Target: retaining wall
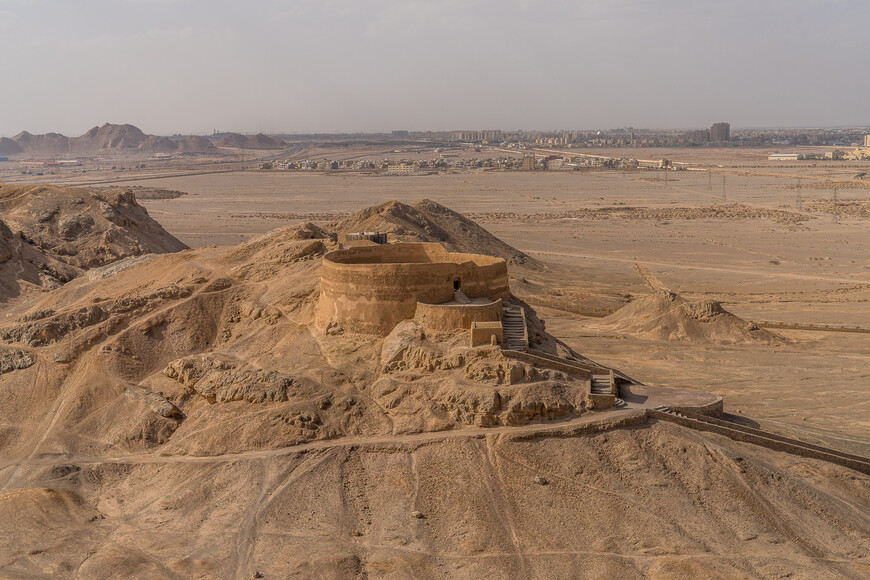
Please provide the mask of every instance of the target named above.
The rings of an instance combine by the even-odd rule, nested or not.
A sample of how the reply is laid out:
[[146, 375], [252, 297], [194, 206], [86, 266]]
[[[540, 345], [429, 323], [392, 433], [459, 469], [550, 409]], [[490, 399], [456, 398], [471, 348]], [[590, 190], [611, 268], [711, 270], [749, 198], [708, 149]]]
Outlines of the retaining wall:
[[503, 316], [502, 299], [488, 304], [435, 304], [417, 303], [414, 319], [423, 326], [435, 330], [445, 331], [470, 329], [472, 322], [496, 322], [501, 320]]
[[649, 409], [648, 413], [650, 417], [675, 423], [698, 430], [716, 433], [740, 441], [759, 445], [773, 450], [791, 453], [799, 456], [827, 461], [870, 474], [870, 460], [855, 457], [832, 450], [825, 450], [817, 446], [809, 446], [799, 441], [789, 439], [769, 433], [741, 426], [726, 426], [724, 421], [708, 421], [687, 417], [681, 417], [670, 413]]

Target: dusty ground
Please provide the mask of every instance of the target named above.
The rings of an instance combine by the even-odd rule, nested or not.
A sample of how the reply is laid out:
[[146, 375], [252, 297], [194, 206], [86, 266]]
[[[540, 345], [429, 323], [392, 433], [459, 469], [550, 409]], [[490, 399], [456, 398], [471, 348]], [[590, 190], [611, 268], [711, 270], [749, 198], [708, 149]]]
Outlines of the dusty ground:
[[[7, 404], [0, 434], [0, 572], [6, 577], [251, 578], [257, 571], [267, 578], [750, 577], [868, 577], [870, 479], [854, 471], [659, 422], [570, 435], [589, 421], [617, 422], [635, 411], [589, 412], [572, 391], [553, 397], [552, 377], [528, 375], [516, 384], [483, 384], [479, 365], [504, 364], [490, 359], [453, 367], [460, 344], [419, 341], [386, 373], [381, 365], [388, 341], [321, 336], [310, 330], [320, 248], [308, 229], [289, 230], [237, 248], [201, 248], [234, 243], [305, 218], [321, 225], [378, 202], [429, 198], [471, 216], [503, 240], [547, 265], [511, 268], [513, 293], [614, 308], [652, 293], [632, 265], [643, 262], [664, 285], [691, 301], [714, 299], [742, 318], [870, 326], [866, 217], [834, 217], [823, 211], [830, 192], [802, 183], [800, 208], [789, 167], [764, 175], [740, 175], [753, 160], [729, 159], [725, 198], [705, 174], [599, 172], [587, 174], [476, 173], [404, 178], [246, 172], [149, 180], [148, 186], [188, 192], [180, 198], [141, 200], [153, 219], [194, 249], [103, 275], [86, 276], [40, 298], [7, 306], [5, 333], [18, 339], [44, 319], [26, 320], [28, 313], [53, 310], [48, 319], [74, 325], [57, 344], [16, 343], [6, 358], [16, 368], [0, 376]], [[539, 307], [548, 332], [579, 353], [646, 383], [703, 389], [725, 396], [726, 410], [763, 427], [855, 453], [870, 454], [870, 334], [781, 331], [768, 340], [724, 344], [711, 339], [653, 340], [639, 328]], [[841, 168], [817, 167], [818, 178], [837, 180], [839, 198], [867, 202], [869, 192]], [[494, 387], [516, 405], [508, 413], [486, 402]], [[69, 315], [94, 304], [106, 315], [92, 320]], [[419, 371], [436, 360], [434, 375]]]
[[[831, 198], [831, 191], [809, 188], [813, 181], [807, 176], [798, 191], [790, 168], [777, 170], [786, 177], [726, 175], [726, 199], [721, 199], [721, 177], [714, 178], [711, 193], [704, 173], [669, 173], [667, 184], [660, 173], [609, 172], [556, 174], [492, 173], [414, 177], [377, 177], [250, 173], [157, 180], [154, 185], [189, 191], [183, 199], [143, 201], [154, 217], [188, 245], [228, 243], [301, 218], [323, 221], [388, 198], [409, 201], [427, 197], [469, 215], [508, 243], [551, 265], [553, 271], [527, 278], [576, 296], [609, 290], [631, 294], [648, 292], [632, 267], [634, 262], [646, 263], [668, 287], [690, 298], [716, 298], [734, 313], [751, 320], [870, 326], [870, 239], [865, 218], [839, 218], [802, 209], [811, 200]], [[716, 356], [709, 345], [671, 344], [662, 348], [686, 350], [683, 361], [639, 376], [661, 384], [691, 384], [729, 395], [744, 413], [786, 420], [864, 438], [870, 427], [870, 334], [791, 332], [791, 343], [763, 349], [747, 348], [740, 366]], [[571, 343], [577, 350], [609, 356], [621, 368], [638, 369], [638, 354], [607, 337], [583, 331], [584, 320], [562, 314], [559, 323], [562, 336], [583, 336]], [[682, 218], [611, 217], [607, 211], [600, 216], [560, 217], [566, 212], [628, 206], [659, 209], [683, 208]], [[757, 209], [782, 211], [798, 223], [767, 218], [692, 217], [705, 208], [734, 203]], [[870, 202], [870, 191], [859, 184], [840, 184], [837, 198]], [[835, 179], [850, 179], [855, 169], [841, 167]], [[833, 170], [822, 167], [803, 175], [827, 174]], [[759, 397], [740, 395], [747, 387], [758, 393]], [[795, 398], [792, 390], [804, 389], [804, 397]], [[832, 373], [843, 378], [831, 386]], [[816, 390], [818, 380], [827, 386]]]

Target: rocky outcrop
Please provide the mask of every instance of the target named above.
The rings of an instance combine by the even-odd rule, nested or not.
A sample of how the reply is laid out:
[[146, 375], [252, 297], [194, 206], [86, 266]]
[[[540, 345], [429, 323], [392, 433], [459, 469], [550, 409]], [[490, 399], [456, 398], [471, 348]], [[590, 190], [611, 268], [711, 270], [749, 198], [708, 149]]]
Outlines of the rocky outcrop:
[[162, 417], [172, 419], [179, 419], [183, 418], [183, 413], [173, 404], [161, 395], [138, 387], [131, 387], [124, 390], [125, 396], [132, 400], [142, 402], [153, 412]]
[[711, 321], [716, 317], [720, 315], [727, 314], [727, 311], [723, 308], [719, 302], [709, 299], [696, 302], [687, 302], [682, 304], [681, 307], [687, 316], [703, 322], [707, 322]]
[[381, 377], [372, 387], [373, 395], [399, 425], [413, 425], [427, 422], [430, 426], [438, 420], [480, 426], [511, 425], [578, 414], [586, 410], [587, 382], [556, 370], [542, 368], [503, 356], [498, 347], [468, 348], [463, 338], [446, 334], [428, 337], [415, 321], [406, 321], [399, 324], [383, 342], [380, 361]]
[[92, 305], [69, 312], [62, 313], [51, 317], [33, 321], [29, 321], [0, 330], [0, 339], [25, 344], [29, 346], [43, 346], [55, 342], [72, 331], [94, 325], [105, 320], [109, 317], [109, 313], [98, 305]]
[[21, 349], [11, 348], [2, 348], [0, 351], [0, 374], [27, 368], [31, 366], [35, 363], [35, 357], [30, 353]]
[[31, 346], [44, 346], [55, 342], [72, 332], [96, 325], [111, 318], [115, 321], [128, 318], [133, 311], [143, 312], [164, 301], [186, 298], [192, 294], [194, 287], [171, 285], [143, 295], [132, 294], [75, 309], [57, 312], [51, 309], [38, 310], [25, 314], [15, 323], [0, 329], [0, 340], [22, 343]]
[[242, 363], [216, 359], [207, 355], [196, 355], [173, 361], [163, 371], [165, 375], [192, 389], [211, 403], [224, 403], [234, 401], [245, 401], [256, 403], [288, 401], [297, 385], [296, 379], [281, 373], [259, 369], [245, 368]]

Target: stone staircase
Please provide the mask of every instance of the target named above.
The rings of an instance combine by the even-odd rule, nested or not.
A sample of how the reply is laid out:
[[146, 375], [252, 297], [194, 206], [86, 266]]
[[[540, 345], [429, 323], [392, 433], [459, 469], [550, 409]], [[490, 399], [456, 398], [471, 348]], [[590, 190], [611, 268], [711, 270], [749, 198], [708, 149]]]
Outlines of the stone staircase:
[[460, 290], [454, 290], [454, 299], [458, 302], [462, 304], [471, 304], [471, 300]]
[[702, 431], [714, 432], [732, 439], [766, 447], [775, 450], [835, 463], [870, 475], [870, 458], [854, 455], [830, 448], [816, 445], [717, 418], [675, 409], [665, 406], [660, 406], [648, 411], [650, 417], [676, 423], [680, 425]]
[[611, 394], [612, 391], [611, 386], [611, 378], [610, 374], [591, 374], [591, 387], [590, 392], [594, 394]]
[[507, 307], [503, 307], [504, 315], [502, 320], [503, 330], [503, 348], [507, 350], [525, 351], [528, 346], [528, 341], [525, 317], [523, 312], [520, 308]]
[[[609, 369], [559, 357], [538, 351], [533, 349], [513, 350], [504, 347], [503, 354], [504, 356], [539, 366], [553, 369], [568, 373], [586, 380], [588, 397], [593, 409], [599, 409], [611, 407], [617, 404], [619, 391], [617, 380], [621, 377]], [[592, 376], [596, 376], [595, 387], [594, 391]], [[624, 400], [619, 402], [625, 407]]]

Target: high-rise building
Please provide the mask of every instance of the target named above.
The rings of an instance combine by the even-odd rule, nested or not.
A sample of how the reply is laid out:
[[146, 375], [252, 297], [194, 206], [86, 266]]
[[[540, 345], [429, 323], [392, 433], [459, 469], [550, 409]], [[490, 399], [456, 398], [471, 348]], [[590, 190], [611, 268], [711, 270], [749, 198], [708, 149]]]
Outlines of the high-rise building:
[[870, 135], [865, 135], [864, 138], [864, 147], [870, 147]]
[[534, 171], [536, 168], [536, 160], [534, 155], [525, 155], [522, 160], [522, 170], [527, 171]]
[[730, 141], [730, 123], [721, 122], [719, 123], [715, 123], [711, 126], [710, 133], [710, 141], [715, 142], [725, 142]]
[[710, 130], [696, 130], [688, 133], [686, 139], [688, 143], [696, 145], [703, 145], [710, 141]]

